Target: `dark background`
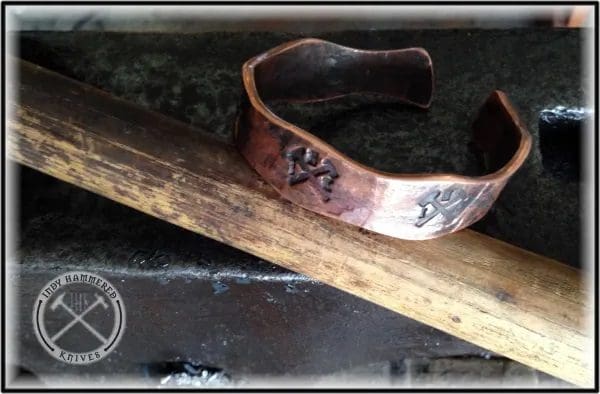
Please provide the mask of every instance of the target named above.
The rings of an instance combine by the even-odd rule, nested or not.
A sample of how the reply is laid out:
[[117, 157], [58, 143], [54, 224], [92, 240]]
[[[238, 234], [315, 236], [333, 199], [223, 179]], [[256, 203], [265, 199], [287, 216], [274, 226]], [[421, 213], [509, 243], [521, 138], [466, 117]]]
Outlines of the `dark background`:
[[[78, 366], [80, 376], [122, 373], [148, 376], [149, 366], [166, 361], [189, 362], [223, 369], [234, 378], [253, 375], [280, 376], [324, 375], [369, 365], [385, 365], [389, 375], [399, 379], [410, 369], [417, 376], [435, 368], [432, 359], [478, 357], [500, 363], [504, 375], [509, 362], [453, 337], [209, 239], [183, 230], [26, 168], [18, 167], [20, 192], [20, 273], [22, 365], [36, 374], [55, 376], [66, 368], [53, 362], [37, 343], [30, 326], [31, 304], [44, 283], [57, 274], [71, 268], [97, 272], [118, 284], [128, 312], [128, 329], [117, 350], [93, 369]], [[472, 175], [485, 173], [470, 146], [470, 126], [480, 105], [495, 88], [507, 93], [534, 138], [530, 157], [506, 187], [492, 210], [473, 229], [574, 266], [581, 266], [580, 244], [581, 211], [579, 201], [578, 157], [568, 145], [554, 146], [552, 166], [544, 165], [540, 142], [568, 129], [568, 138], [580, 132], [577, 121], [557, 117], [540, 133], [540, 113], [560, 114], [559, 106], [575, 109], [583, 107], [587, 86], [582, 86], [582, 36], [578, 29], [531, 28], [514, 30], [463, 30], [345, 31], [312, 35], [344, 45], [369, 49], [388, 49], [420, 46], [430, 53], [435, 71], [435, 92], [431, 110], [424, 111], [362, 97], [308, 105], [277, 105], [276, 113], [304, 127], [362, 163], [390, 172], [453, 172]], [[93, 32], [22, 32], [17, 38], [20, 57], [181, 120], [224, 140], [230, 140], [241, 90], [240, 67], [245, 60], [270, 48], [303, 35], [283, 33], [148, 34]]]

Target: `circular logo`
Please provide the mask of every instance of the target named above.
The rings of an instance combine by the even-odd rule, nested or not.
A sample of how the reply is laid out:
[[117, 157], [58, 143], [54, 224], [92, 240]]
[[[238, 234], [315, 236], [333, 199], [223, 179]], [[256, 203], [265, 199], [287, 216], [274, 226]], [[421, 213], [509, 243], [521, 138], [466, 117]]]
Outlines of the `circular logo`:
[[123, 302], [116, 288], [99, 275], [78, 271], [62, 274], [48, 282], [41, 291], [34, 304], [33, 313], [34, 331], [41, 345], [56, 359], [69, 364], [88, 364], [98, 361], [115, 349], [124, 332], [125, 326], [125, 311]]

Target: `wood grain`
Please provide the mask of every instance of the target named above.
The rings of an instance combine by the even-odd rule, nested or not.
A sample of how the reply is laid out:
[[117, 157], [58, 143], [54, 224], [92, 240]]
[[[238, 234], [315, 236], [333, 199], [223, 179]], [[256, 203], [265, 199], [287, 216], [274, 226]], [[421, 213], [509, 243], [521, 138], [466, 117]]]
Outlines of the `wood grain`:
[[593, 343], [591, 337], [591, 307], [579, 272], [570, 267], [469, 230], [437, 239], [425, 241], [404, 241], [369, 232], [310, 212], [283, 200], [251, 170], [232, 147], [215, 141], [177, 121], [145, 110], [98, 90], [25, 62], [13, 60], [21, 78], [11, 88], [15, 94], [9, 99], [8, 142], [9, 157], [21, 163], [187, 229], [220, 241], [368, 300], [550, 374], [582, 386], [593, 386]]

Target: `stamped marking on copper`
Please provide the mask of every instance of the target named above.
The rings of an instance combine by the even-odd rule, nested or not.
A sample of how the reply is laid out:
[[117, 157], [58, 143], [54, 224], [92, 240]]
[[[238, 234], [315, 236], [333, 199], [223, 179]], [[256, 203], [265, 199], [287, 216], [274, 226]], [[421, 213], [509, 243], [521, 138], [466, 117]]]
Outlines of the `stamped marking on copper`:
[[304, 182], [310, 178], [318, 178], [319, 189], [322, 195], [323, 201], [328, 201], [330, 198], [331, 189], [334, 179], [339, 177], [335, 167], [329, 159], [322, 159], [319, 163], [319, 153], [309, 148], [301, 147], [297, 147], [290, 150], [285, 154], [288, 161], [288, 184], [291, 186]]
[[440, 214], [444, 216], [448, 222], [450, 222], [460, 215], [467, 205], [469, 199], [465, 191], [459, 188], [454, 187], [450, 187], [443, 191], [439, 190], [435, 190], [429, 193], [417, 203], [421, 208], [421, 214], [414, 226], [421, 227], [428, 222]]

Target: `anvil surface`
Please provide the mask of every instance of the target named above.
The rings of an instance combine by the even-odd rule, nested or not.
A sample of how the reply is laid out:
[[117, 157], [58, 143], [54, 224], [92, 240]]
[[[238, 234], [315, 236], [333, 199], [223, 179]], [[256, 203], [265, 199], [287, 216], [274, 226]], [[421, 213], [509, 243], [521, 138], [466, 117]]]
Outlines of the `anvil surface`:
[[[30, 308], [39, 288], [54, 274], [69, 269], [95, 270], [116, 281], [122, 281], [130, 319], [151, 321], [143, 335], [127, 336], [109, 359], [94, 370], [81, 369], [81, 374], [141, 373], [145, 364], [179, 359], [222, 368], [232, 374], [309, 374], [334, 372], [366, 363], [422, 356], [429, 357], [481, 355], [482, 349], [211, 240], [186, 231], [20, 166], [19, 244], [22, 365], [37, 374], [60, 374], [61, 366], [48, 362], [31, 329]], [[582, 107], [586, 87], [581, 86], [581, 35], [573, 30], [524, 29], [510, 30], [462, 30], [340, 32], [316, 35], [344, 45], [374, 49], [386, 49], [419, 46], [426, 48], [434, 61], [436, 84], [433, 104], [429, 111], [419, 111], [358, 96], [328, 103], [277, 106], [276, 112], [305, 128], [357, 160], [381, 170], [393, 172], [456, 172], [474, 176], [484, 169], [469, 149], [470, 125], [475, 111], [492, 89], [505, 90], [535, 139], [529, 160], [506, 187], [492, 211], [472, 229], [575, 266], [580, 266], [580, 183], [555, 177], [543, 169], [539, 148], [538, 117], [542, 110], [559, 106]], [[241, 90], [240, 69], [245, 60], [283, 42], [300, 37], [296, 34], [264, 33], [144, 34], [85, 32], [63, 33], [29, 32], [20, 35], [20, 57], [85, 82], [229, 140], [231, 136]]]

